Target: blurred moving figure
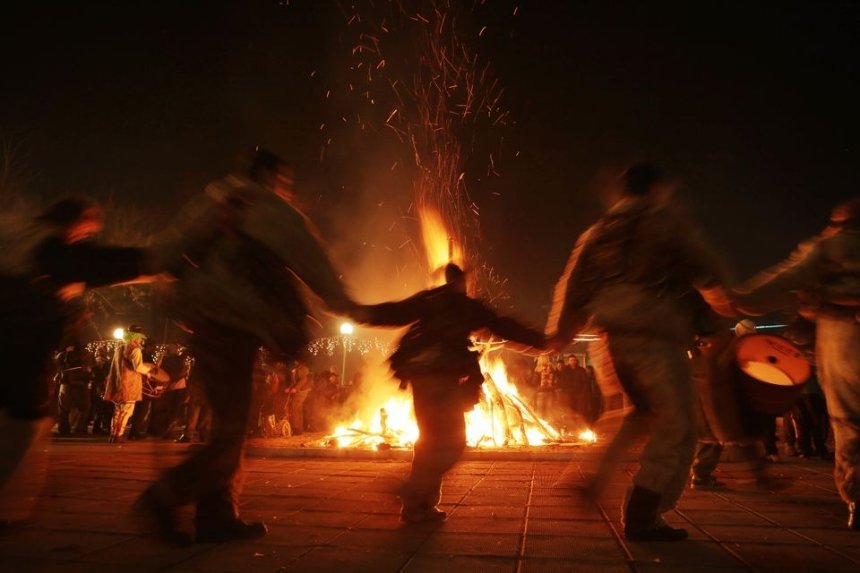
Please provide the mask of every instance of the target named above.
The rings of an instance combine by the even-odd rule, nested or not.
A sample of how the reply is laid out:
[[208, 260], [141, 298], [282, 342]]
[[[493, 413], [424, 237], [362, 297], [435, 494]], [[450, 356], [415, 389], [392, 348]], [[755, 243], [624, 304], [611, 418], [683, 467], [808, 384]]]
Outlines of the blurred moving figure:
[[849, 511], [848, 526], [854, 530], [860, 530], [860, 517], [857, 513], [857, 504], [860, 499], [860, 321], [860, 206], [859, 197], [838, 206], [833, 210], [828, 227], [820, 235], [802, 243], [788, 259], [742, 285], [735, 294], [738, 308], [747, 313], [761, 313], [798, 304], [803, 315], [814, 319], [816, 326], [816, 356], [818, 379], [825, 396], [835, 442], [835, 480], [837, 488]]
[[539, 349], [546, 345], [543, 335], [527, 328], [512, 319], [498, 316], [481, 302], [466, 295], [466, 275], [456, 264], [448, 264], [445, 269], [446, 285], [417, 293], [406, 300], [364, 307], [360, 318], [371, 324], [382, 326], [412, 325], [399, 342], [398, 348], [390, 358], [391, 368], [404, 386], [408, 383], [412, 387], [414, 411], [420, 435], [415, 445], [411, 471], [402, 492], [401, 520], [408, 522], [443, 521], [447, 514], [438, 508], [443, 476], [460, 459], [466, 443], [466, 428], [464, 412], [471, 410], [479, 400], [483, 379], [478, 360], [478, 353], [471, 350], [470, 333], [486, 329], [508, 340]]
[[625, 535], [630, 540], [674, 541], [687, 538], [687, 530], [671, 528], [660, 515], [674, 507], [686, 485], [695, 449], [697, 405], [687, 352], [693, 341], [690, 312], [680, 301], [693, 288], [721, 314], [732, 315], [723, 288], [725, 281], [722, 265], [695, 227], [671, 201], [672, 185], [651, 165], [637, 164], [622, 173], [608, 198], [609, 208], [600, 220], [580, 236], [555, 291], [554, 302], [546, 328], [553, 347], [562, 348], [579, 332], [595, 332], [602, 338], [589, 349], [601, 387], [616, 379], [634, 405], [607, 451], [590, 489], [595, 495], [622, 453], [640, 436], [650, 437], [640, 457], [640, 466], [623, 511]]
[[58, 201], [43, 211], [15, 244], [3, 249], [0, 264], [0, 332], [4, 341], [0, 348], [0, 360], [11, 369], [0, 382], [0, 489], [10, 477], [37, 434], [42, 419], [50, 414], [48, 371], [53, 351], [60, 347], [64, 331], [83, 317], [83, 308], [79, 301], [85, 287], [96, 287], [129, 280], [151, 271], [143, 250], [96, 245], [86, 240], [102, 230], [102, 211], [97, 203], [84, 198], [67, 198]]
[[194, 378], [202, 384], [213, 416], [210, 441], [146, 490], [136, 507], [152, 518], [158, 533], [168, 542], [187, 545], [192, 538], [177, 528], [176, 513], [183, 504], [196, 503], [195, 527], [197, 541], [212, 542], [263, 536], [268, 528], [262, 523], [248, 523], [239, 518], [240, 472], [251, 400], [253, 363], [259, 347], [263, 346], [283, 359], [296, 359], [308, 343], [306, 321], [309, 311], [299, 288], [306, 285], [330, 310], [346, 315], [356, 308], [306, 217], [291, 204], [294, 183], [292, 170], [275, 154], [259, 148], [242, 160], [234, 173], [209, 185], [180, 215], [168, 232], [168, 240], [161, 254], [167, 262], [181, 260], [184, 264], [171, 269], [178, 280], [175, 286], [175, 315], [193, 333], [189, 344], [196, 361]]

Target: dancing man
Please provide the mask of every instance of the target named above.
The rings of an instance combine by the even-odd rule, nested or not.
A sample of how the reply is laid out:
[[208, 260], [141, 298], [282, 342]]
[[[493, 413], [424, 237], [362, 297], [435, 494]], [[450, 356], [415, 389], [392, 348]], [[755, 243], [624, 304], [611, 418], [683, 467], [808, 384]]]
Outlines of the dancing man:
[[651, 437], [640, 457], [640, 465], [623, 511], [625, 537], [631, 540], [673, 541], [687, 538], [687, 530], [671, 528], [660, 515], [673, 508], [685, 488], [695, 448], [697, 405], [687, 352], [693, 340], [692, 319], [680, 300], [689, 289], [696, 289], [716, 309], [730, 315], [722, 288], [724, 281], [721, 265], [695, 227], [670, 203], [672, 186], [653, 166], [638, 163], [619, 176], [619, 185], [608, 197], [610, 206], [602, 218], [579, 238], [557, 287], [546, 331], [553, 347], [561, 349], [578, 333], [586, 331], [600, 334], [600, 339], [590, 350], [602, 386], [610, 379], [618, 381], [634, 406], [609, 448], [592, 489], [597, 487], [617, 457], [640, 435]]
[[483, 379], [478, 360], [478, 353], [471, 350], [470, 334], [484, 329], [509, 340], [534, 348], [544, 348], [544, 336], [521, 325], [512, 319], [499, 316], [480, 301], [466, 295], [466, 275], [456, 264], [448, 264], [445, 269], [446, 285], [418, 293], [402, 301], [369, 306], [362, 309], [360, 318], [371, 324], [382, 326], [412, 325], [399, 342], [397, 351], [389, 358], [392, 369], [402, 383], [411, 385], [415, 415], [420, 437], [415, 444], [411, 472], [403, 489], [401, 519], [406, 522], [443, 521], [447, 514], [438, 508], [443, 476], [461, 457], [466, 441], [464, 412], [472, 409], [479, 400]]

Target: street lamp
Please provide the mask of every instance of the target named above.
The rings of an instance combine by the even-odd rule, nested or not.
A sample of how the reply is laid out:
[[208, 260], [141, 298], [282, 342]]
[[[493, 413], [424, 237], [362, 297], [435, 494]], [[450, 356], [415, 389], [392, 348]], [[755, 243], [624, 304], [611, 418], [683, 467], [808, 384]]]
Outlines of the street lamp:
[[340, 332], [342, 336], [343, 357], [342, 361], [341, 380], [341, 387], [346, 386], [346, 372], [345, 368], [346, 364], [347, 344], [346, 344], [348, 336], [353, 334], [354, 330], [354, 325], [348, 322], [345, 322], [340, 325]]
[[122, 340], [124, 336], [125, 332], [123, 328], [119, 327], [113, 331], [113, 335], [114, 339], [118, 340]]

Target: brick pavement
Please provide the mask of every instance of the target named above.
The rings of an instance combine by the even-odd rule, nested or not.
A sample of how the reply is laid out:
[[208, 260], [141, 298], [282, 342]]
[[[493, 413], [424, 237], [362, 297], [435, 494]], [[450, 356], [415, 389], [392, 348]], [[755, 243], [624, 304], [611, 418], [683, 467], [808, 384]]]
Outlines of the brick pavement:
[[[398, 504], [390, 491], [408, 469], [408, 462], [288, 457], [250, 459], [243, 503], [246, 518], [266, 520], [271, 534], [260, 541], [197, 545], [181, 549], [166, 548], [141, 533], [129, 512], [131, 503], [159, 469], [177, 462], [186, 447], [153, 441], [114, 447], [95, 442], [53, 442], [47, 446], [48, 477], [35, 506], [34, 520], [0, 534], [0, 571], [7, 572], [309, 572], [562, 572], [621, 572], [860, 571], [860, 536], [845, 529], [845, 509], [835, 493], [828, 463], [812, 461], [776, 464], [776, 469], [792, 484], [780, 493], [757, 490], [734, 464], [724, 464], [718, 474], [732, 489], [722, 492], [688, 491], [669, 522], [689, 528], [692, 540], [678, 544], [627, 543], [620, 537], [619, 508], [628, 477], [619, 475], [598, 507], [552, 486], [567, 464], [561, 461], [501, 461], [479, 456], [460, 464], [446, 480], [442, 504], [451, 516], [443, 525], [405, 525], [398, 523]], [[570, 467], [575, 477], [594, 468], [594, 456], [582, 455]]]

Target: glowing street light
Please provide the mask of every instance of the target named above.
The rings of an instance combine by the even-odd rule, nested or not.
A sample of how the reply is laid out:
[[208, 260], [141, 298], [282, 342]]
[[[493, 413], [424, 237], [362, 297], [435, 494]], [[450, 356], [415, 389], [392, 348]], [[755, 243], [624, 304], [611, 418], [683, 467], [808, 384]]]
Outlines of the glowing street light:
[[346, 337], [353, 334], [354, 330], [354, 325], [348, 322], [345, 322], [340, 325], [340, 332], [343, 337], [342, 341], [343, 353], [342, 365], [340, 382], [341, 386], [346, 386], [346, 372], [345, 368], [346, 364], [346, 356], [347, 350]]
[[124, 336], [125, 332], [123, 328], [119, 327], [113, 331], [113, 337], [117, 340], [122, 340]]

